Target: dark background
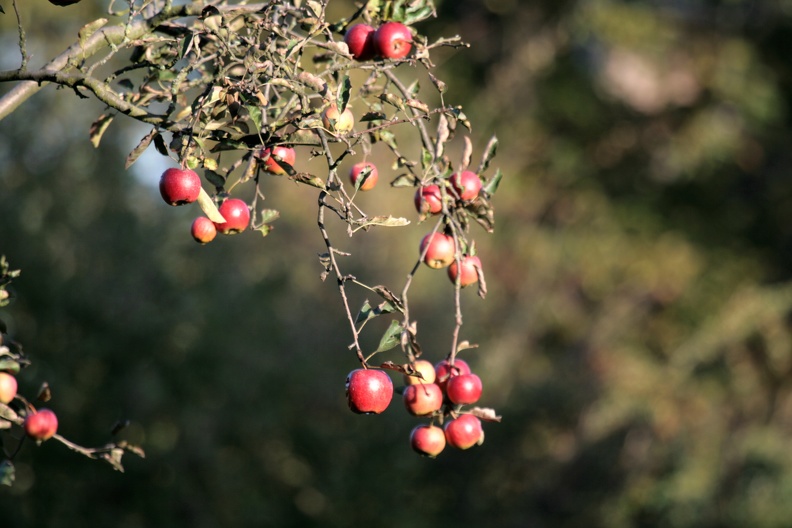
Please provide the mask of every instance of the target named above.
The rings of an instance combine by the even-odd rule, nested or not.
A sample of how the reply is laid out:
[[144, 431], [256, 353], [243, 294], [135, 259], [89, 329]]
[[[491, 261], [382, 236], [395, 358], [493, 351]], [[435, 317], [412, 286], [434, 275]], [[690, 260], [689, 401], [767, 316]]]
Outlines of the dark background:
[[[669, 527], [788, 527], [792, 486], [789, 440], [792, 423], [792, 179], [791, 175], [792, 11], [780, 1], [440, 1], [439, 18], [418, 27], [429, 36], [460, 34], [473, 47], [437, 55], [449, 102], [463, 105], [474, 126], [476, 157], [494, 132], [502, 141], [494, 163], [507, 174], [496, 198], [497, 226], [493, 237], [473, 228], [491, 290], [485, 302], [463, 291], [464, 337], [481, 345], [464, 355], [485, 382], [483, 404], [499, 410], [504, 423], [485, 425], [486, 443], [465, 453], [448, 449], [435, 461], [413, 455], [407, 440], [414, 421], [395, 403], [380, 417], [360, 417], [348, 412], [343, 393], [344, 376], [356, 365], [335, 285], [319, 281], [322, 241], [315, 225], [315, 191], [273, 178], [266, 200], [283, 214], [268, 238], [250, 232], [198, 247], [187, 232], [198, 208], [168, 208], [153, 186], [165, 164], [153, 151], [125, 172], [125, 155], [147, 131], [119, 117], [96, 151], [88, 142], [88, 128], [102, 106], [49, 85], [0, 125], [0, 250], [23, 275], [14, 283], [15, 302], [0, 313], [34, 363], [19, 376], [22, 394], [33, 394], [43, 379], [51, 384], [62, 435], [84, 445], [101, 445], [117, 419], [132, 420], [122, 437], [145, 447], [147, 459], [126, 458], [125, 475], [69, 451], [59, 443], [27, 444], [16, 458], [17, 483], [0, 491], [0, 525], [12, 527], [328, 526]], [[400, 288], [426, 225], [376, 231], [346, 241], [351, 273]], [[88, 0], [64, 10], [40, 0], [22, 3], [35, 67], [62, 50], [106, 2]], [[445, 355], [453, 323], [452, 293], [446, 278], [422, 269], [411, 291], [421, 339], [431, 360]], [[411, 192], [381, 185], [366, 198], [370, 207], [415, 219]], [[0, 67], [17, 68], [16, 25], [9, 0], [0, 21]], [[348, 15], [343, 1], [330, 4]]]

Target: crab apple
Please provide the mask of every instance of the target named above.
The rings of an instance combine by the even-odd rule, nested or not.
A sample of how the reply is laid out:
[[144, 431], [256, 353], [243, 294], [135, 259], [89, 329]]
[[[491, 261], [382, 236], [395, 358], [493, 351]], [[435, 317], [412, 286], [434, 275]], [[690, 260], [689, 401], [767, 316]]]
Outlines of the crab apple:
[[234, 198], [226, 199], [220, 206], [219, 209], [220, 214], [224, 217], [226, 221], [222, 223], [215, 223], [216, 230], [224, 234], [236, 234], [242, 232], [248, 227], [250, 220], [250, 212], [246, 203], [242, 200]]
[[446, 440], [444, 431], [439, 427], [432, 425], [419, 425], [414, 428], [410, 435], [410, 443], [413, 450], [420, 454], [434, 459], [446, 447]]
[[352, 166], [349, 174], [350, 180], [353, 186], [357, 184], [358, 180], [362, 178], [363, 171], [369, 167], [370, 171], [362, 182], [359, 187], [359, 191], [368, 191], [374, 188], [378, 180], [378, 171], [375, 165], [369, 162], [359, 162]]
[[200, 178], [197, 173], [189, 169], [169, 168], [163, 172], [160, 179], [159, 186], [160, 193], [166, 203], [173, 206], [177, 206], [191, 203], [197, 200], [201, 189], [201, 183]]
[[35, 412], [26, 416], [23, 426], [27, 435], [38, 441], [48, 440], [56, 433], [58, 425], [58, 421], [54, 412], [49, 409], [43, 408]]
[[439, 186], [434, 184], [422, 187], [416, 190], [414, 200], [417, 211], [422, 214], [439, 214], [442, 210], [442, 195]]
[[452, 377], [464, 374], [470, 374], [471, 370], [466, 361], [456, 358], [452, 367], [448, 359], [442, 360], [435, 365], [436, 378], [436, 382], [444, 392], [446, 390], [447, 383], [450, 377]]
[[293, 148], [279, 145], [280, 146], [267, 147], [262, 150], [260, 156], [264, 160], [264, 169], [271, 174], [284, 175], [288, 172], [275, 160], [275, 157], [291, 166], [295, 165], [296, 157], [296, 153]]
[[0, 403], [7, 404], [13, 400], [17, 393], [18, 386], [16, 378], [12, 375], [6, 372], [0, 372]]
[[361, 414], [379, 414], [387, 408], [392, 398], [394, 390], [392, 381], [385, 371], [361, 368], [354, 370], [348, 374], [346, 381], [346, 394], [349, 407], [353, 412]]
[[484, 434], [480, 420], [476, 417], [470, 414], [462, 414], [457, 418], [446, 423], [444, 427], [445, 436], [447, 443], [453, 447], [464, 450], [483, 442], [484, 438]]
[[375, 30], [372, 26], [363, 23], [351, 26], [347, 31], [344, 37], [344, 41], [347, 45], [350, 52], [356, 60], [361, 61], [371, 60], [376, 54], [373, 37]]
[[425, 416], [433, 413], [441, 408], [443, 403], [443, 391], [437, 384], [431, 383], [407, 385], [402, 395], [405, 406], [408, 412], [415, 416]]
[[425, 264], [432, 268], [437, 269], [449, 266], [454, 260], [455, 256], [455, 243], [453, 237], [440, 232], [434, 232], [426, 235], [422, 240], [420, 246], [420, 251], [422, 255], [425, 249], [426, 251], [424, 258]]
[[431, 383], [435, 382], [436, 376], [434, 366], [427, 360], [418, 359], [414, 362], [413, 367], [416, 372], [420, 373], [422, 377], [411, 375], [404, 375], [404, 381], [407, 385]]
[[462, 374], [448, 378], [445, 392], [452, 403], [459, 405], [473, 404], [480, 399], [483, 389], [481, 380], [477, 374]]
[[466, 201], [470, 201], [477, 197], [482, 187], [482, 183], [479, 177], [476, 173], [469, 171], [462, 171], [452, 175], [450, 179], [452, 186], [458, 194], [461, 200]]
[[345, 108], [343, 112], [340, 112], [336, 104], [334, 102], [322, 112], [322, 123], [325, 128], [333, 132], [343, 133], [351, 131], [354, 125], [354, 116], [348, 107]]
[[387, 22], [379, 27], [375, 32], [373, 37], [374, 45], [377, 53], [382, 57], [388, 59], [400, 59], [406, 57], [409, 53], [412, 47], [412, 35], [408, 27], [398, 22]]
[[191, 226], [191, 234], [197, 243], [205, 244], [211, 242], [216, 237], [217, 229], [214, 223], [208, 217], [197, 217], [193, 222]]
[[461, 258], [459, 267], [455, 258], [448, 268], [448, 276], [453, 283], [456, 283], [457, 278], [459, 275], [460, 286], [464, 288], [478, 281], [478, 276], [476, 268], [481, 268], [481, 264], [480, 259], [476, 256], [466, 255]]

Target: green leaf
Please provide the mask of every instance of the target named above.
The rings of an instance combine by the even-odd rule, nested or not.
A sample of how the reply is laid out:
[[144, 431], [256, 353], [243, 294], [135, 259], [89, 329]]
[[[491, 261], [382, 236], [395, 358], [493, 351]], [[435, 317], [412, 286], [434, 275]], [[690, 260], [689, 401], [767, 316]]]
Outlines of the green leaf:
[[490, 162], [496, 154], [497, 148], [499, 143], [497, 138], [494, 134], [490, 139], [486, 147], [479, 166], [477, 173], [482, 174], [489, 166]]
[[0, 418], [2, 418], [12, 422], [17, 421], [19, 417], [16, 412], [7, 405], [0, 402]]
[[168, 150], [163, 137], [158, 131], [154, 136], [153, 140], [156, 150], [162, 155], [168, 157]]
[[401, 329], [401, 325], [397, 320], [392, 321], [389, 327], [383, 335], [377, 349], [374, 353], [386, 351], [391, 349], [398, 345], [400, 341]]
[[273, 228], [274, 227], [267, 224], [264, 224], [256, 228], [256, 232], [257, 231], [262, 234], [261, 235], [265, 237], [271, 232]]
[[[11, 486], [15, 479], [15, 469], [13, 463], [9, 460], [5, 460], [0, 463], [0, 485]], [[2, 7], [0, 7], [0, 11], [2, 11]]]
[[381, 112], [368, 112], [362, 116], [359, 120], [361, 122], [365, 122], [380, 121], [386, 119], [386, 114]]
[[425, 172], [431, 164], [433, 158], [432, 154], [426, 148], [422, 148], [422, 155], [421, 160], [422, 168]]
[[500, 169], [497, 169], [496, 173], [493, 176], [485, 185], [482, 190], [488, 194], [492, 195], [496, 192], [501, 180], [503, 175]]
[[274, 221], [280, 217], [280, 211], [273, 209], [264, 209], [260, 211], [261, 217], [261, 222], [265, 224]]
[[351, 82], [348, 75], [345, 75], [342, 79], [339, 85], [338, 90], [336, 101], [337, 106], [339, 113], [343, 113], [346, 108], [350, 98], [351, 88]]
[[213, 185], [218, 188], [222, 188], [225, 184], [225, 179], [222, 175], [212, 170], [207, 169], [204, 171], [204, 175], [207, 181]]
[[418, 185], [418, 181], [416, 177], [410, 174], [402, 174], [398, 176], [390, 183], [391, 187], [414, 187]]
[[152, 130], [145, 136], [141, 140], [138, 144], [130, 153], [127, 157], [125, 163], [125, 168], [128, 169], [139, 157], [148, 147], [153, 139], [158, 134], [156, 128], [152, 128]]
[[6, 371], [12, 374], [18, 374], [20, 371], [20, 363], [14, 359], [9, 357], [0, 357], [0, 371]]
[[262, 123], [262, 112], [260, 107], [256, 105], [248, 105], [244, 108], [246, 108], [251, 119], [255, 126], [257, 131], [260, 132]]

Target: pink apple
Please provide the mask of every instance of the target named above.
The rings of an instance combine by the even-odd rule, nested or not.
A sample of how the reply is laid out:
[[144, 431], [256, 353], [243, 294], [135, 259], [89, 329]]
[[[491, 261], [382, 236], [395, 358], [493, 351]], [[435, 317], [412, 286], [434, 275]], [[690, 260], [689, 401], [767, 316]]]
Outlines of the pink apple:
[[374, 188], [378, 180], [378, 172], [377, 168], [373, 163], [367, 162], [359, 162], [352, 166], [349, 175], [353, 187], [363, 176], [364, 169], [369, 171], [364, 181], [360, 184], [359, 189], [361, 191], [368, 191]]
[[296, 157], [296, 153], [293, 148], [279, 145], [273, 147], [269, 147], [262, 149], [260, 156], [263, 161], [264, 159], [264, 169], [272, 174], [280, 175], [284, 175], [288, 172], [276, 161], [276, 157], [281, 161], [291, 166], [295, 165]]
[[463, 450], [482, 443], [484, 439], [484, 435], [480, 420], [476, 417], [470, 414], [462, 414], [456, 419], [446, 422], [444, 427], [446, 442], [451, 446]]
[[377, 54], [374, 45], [373, 37], [375, 29], [369, 25], [360, 23], [352, 26], [348, 29], [344, 37], [344, 41], [347, 45], [349, 51], [357, 61], [364, 61], [372, 59]]
[[162, 198], [170, 205], [175, 206], [191, 203], [197, 200], [201, 189], [201, 182], [198, 174], [188, 169], [168, 168], [161, 176], [159, 187]]
[[410, 437], [410, 441], [412, 449], [420, 454], [431, 458], [435, 458], [445, 448], [446, 440], [444, 431], [439, 427], [432, 425], [418, 425], [412, 431]]
[[407, 385], [403, 393], [403, 400], [406, 408], [409, 413], [415, 416], [425, 416], [433, 413], [441, 408], [443, 403], [443, 392], [439, 386], [433, 383]]
[[416, 190], [414, 200], [417, 211], [422, 214], [439, 214], [442, 210], [442, 195], [439, 186], [434, 184], [422, 187]]
[[35, 412], [26, 416], [23, 425], [24, 429], [28, 436], [38, 441], [43, 441], [48, 439], [55, 435], [58, 425], [58, 421], [54, 412], [46, 408], [42, 408]]
[[[476, 268], [481, 268], [481, 264], [480, 259], [476, 256], [464, 255], [461, 259], [461, 265], [458, 267], [456, 259], [451, 263], [448, 269], [448, 275], [452, 283], [456, 283], [457, 276], [460, 276], [460, 286], [464, 288], [478, 281], [478, 276]], [[459, 271], [461, 268], [461, 275]]]
[[450, 401], [455, 404], [460, 405], [464, 405], [476, 403], [480, 398], [483, 390], [481, 379], [475, 374], [461, 374], [457, 376], [451, 376], [448, 380], [445, 391]]
[[230, 198], [225, 200], [219, 207], [219, 211], [226, 221], [222, 223], [215, 223], [216, 230], [223, 234], [236, 234], [245, 230], [248, 226], [250, 222], [250, 211], [247, 204], [242, 200], [234, 198]]
[[217, 229], [214, 223], [208, 217], [197, 217], [193, 222], [191, 226], [191, 234], [195, 241], [204, 244], [211, 242], [216, 237]]
[[378, 414], [384, 411], [390, 403], [394, 392], [392, 380], [383, 370], [367, 369], [360, 368], [350, 372], [346, 381], [346, 393], [349, 407], [353, 412], [361, 414]]
[[400, 59], [406, 57], [409, 53], [412, 47], [412, 35], [408, 27], [401, 23], [397, 22], [386, 22], [375, 31], [373, 39], [375, 49], [380, 56], [387, 59]]
[[346, 107], [343, 112], [340, 112], [336, 104], [334, 102], [324, 110], [322, 114], [322, 121], [324, 128], [332, 132], [343, 133], [351, 131], [354, 125], [354, 116], [349, 107]]
[[412, 384], [433, 383], [436, 378], [436, 374], [433, 364], [427, 360], [417, 359], [412, 366], [416, 372], [421, 374], [421, 377], [414, 375], [404, 375], [404, 380], [405, 384], [412, 385]]
[[420, 251], [422, 255], [425, 249], [424, 263], [433, 269], [438, 269], [449, 266], [454, 260], [455, 256], [455, 243], [453, 237], [440, 232], [434, 232], [426, 235], [422, 240], [420, 246]]
[[464, 171], [453, 174], [450, 179], [452, 186], [458, 194], [461, 200], [466, 201], [470, 201], [477, 197], [482, 187], [482, 183], [479, 177], [476, 173], [469, 171]]
[[18, 386], [16, 378], [12, 375], [6, 372], [0, 372], [0, 403], [7, 404], [13, 400], [17, 393]]

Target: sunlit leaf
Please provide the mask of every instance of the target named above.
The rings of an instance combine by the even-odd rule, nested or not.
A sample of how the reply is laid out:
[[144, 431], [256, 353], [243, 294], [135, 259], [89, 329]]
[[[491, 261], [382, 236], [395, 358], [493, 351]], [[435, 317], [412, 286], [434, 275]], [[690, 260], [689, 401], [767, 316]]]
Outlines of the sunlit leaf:
[[89, 130], [90, 140], [92, 144], [97, 149], [104, 133], [114, 118], [114, 114], [105, 113], [99, 116], [91, 125]]
[[401, 327], [400, 323], [394, 319], [381, 338], [379, 345], [375, 353], [389, 350], [398, 345], [400, 341]]
[[209, 219], [217, 223], [224, 223], [226, 220], [220, 213], [215, 203], [205, 190], [201, 188], [198, 199], [198, 204]]
[[139, 157], [143, 152], [147, 149], [151, 142], [158, 133], [155, 127], [150, 132], [144, 136], [138, 144], [130, 153], [127, 157], [125, 163], [125, 168], [128, 169]]

